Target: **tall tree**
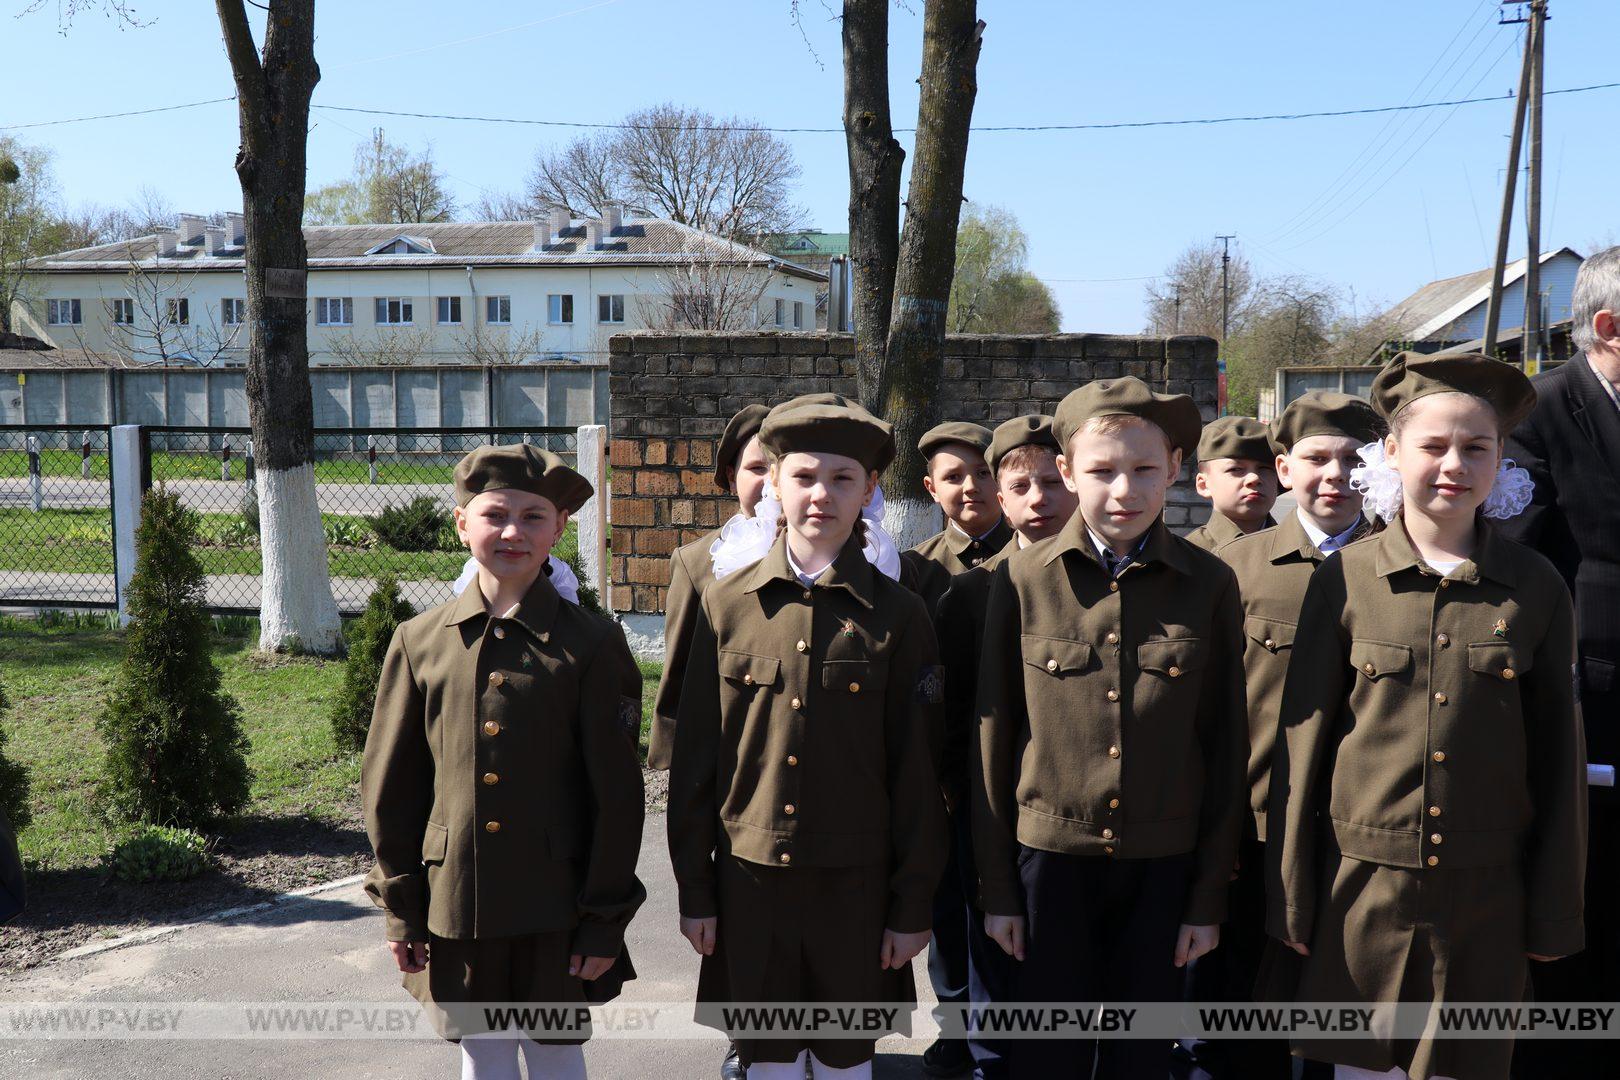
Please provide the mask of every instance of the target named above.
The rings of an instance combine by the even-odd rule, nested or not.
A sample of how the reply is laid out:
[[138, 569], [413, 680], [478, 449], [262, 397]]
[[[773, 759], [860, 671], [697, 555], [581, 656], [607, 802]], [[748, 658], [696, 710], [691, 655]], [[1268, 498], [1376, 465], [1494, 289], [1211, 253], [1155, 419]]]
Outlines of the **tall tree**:
[[[1193, 334], [1221, 338], [1223, 301], [1222, 246], [1212, 241], [1189, 245], [1161, 278], [1150, 282], [1146, 290], [1148, 317], [1147, 333], [1158, 335]], [[1227, 268], [1226, 289], [1230, 333], [1237, 334], [1247, 316], [1257, 278], [1248, 260], [1239, 252], [1231, 255]]]
[[969, 206], [960, 220], [947, 318], [948, 329], [953, 333], [1055, 333], [1060, 323], [1057, 305], [1046, 285], [1027, 271], [1028, 238], [1014, 215], [1002, 208]]
[[327, 655], [341, 650], [340, 620], [331, 587], [313, 469], [313, 409], [308, 367], [306, 300], [307, 253], [302, 231], [309, 104], [320, 73], [314, 54], [314, 0], [268, 0], [262, 51], [256, 48], [243, 0], [215, 0], [237, 91], [241, 139], [235, 163], [243, 195], [247, 305], [250, 313], [246, 386], [256, 459], [262, 527], [261, 650], [297, 648]]
[[54, 191], [49, 152], [41, 148], [25, 146], [9, 136], [0, 135], [0, 331], [10, 331], [13, 304], [26, 303], [29, 279], [24, 267], [27, 261], [50, 252], [53, 244], [51, 203]]
[[354, 170], [350, 177], [315, 189], [306, 195], [304, 215], [305, 224], [346, 224], [439, 222], [452, 220], [457, 206], [433, 160], [431, 148], [414, 155], [405, 147], [388, 140], [383, 129], [376, 128], [370, 140], [356, 148]]

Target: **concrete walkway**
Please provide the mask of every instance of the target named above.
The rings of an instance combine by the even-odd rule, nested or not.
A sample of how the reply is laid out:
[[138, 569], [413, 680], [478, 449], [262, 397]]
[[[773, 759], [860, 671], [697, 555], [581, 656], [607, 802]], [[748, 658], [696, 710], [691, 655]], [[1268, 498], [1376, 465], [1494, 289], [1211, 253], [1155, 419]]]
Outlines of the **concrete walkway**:
[[[32, 969], [0, 983], [0, 1008], [35, 1002], [374, 1002], [410, 1004], [384, 945], [382, 918], [356, 883], [216, 922], [200, 923], [152, 940]], [[212, 1041], [164, 1039], [120, 1040], [20, 1040], [0, 1029], [0, 1076], [45, 1080], [169, 1080], [180, 1077], [202, 1080], [364, 1080], [368, 1078], [439, 1079], [459, 1076], [459, 1049], [434, 1039]], [[639, 871], [650, 895], [630, 929], [630, 948], [640, 978], [628, 984], [618, 1003], [690, 1001], [695, 991], [698, 959], [678, 933], [675, 890], [664, 842], [664, 819], [658, 815], [648, 817]], [[585, 1052], [593, 1080], [716, 1078], [723, 1043], [717, 1034], [712, 1040], [592, 1040]], [[919, 1078], [922, 1041], [891, 1037], [880, 1043], [876, 1076]], [[930, 999], [923, 954], [915, 963], [919, 993]]]

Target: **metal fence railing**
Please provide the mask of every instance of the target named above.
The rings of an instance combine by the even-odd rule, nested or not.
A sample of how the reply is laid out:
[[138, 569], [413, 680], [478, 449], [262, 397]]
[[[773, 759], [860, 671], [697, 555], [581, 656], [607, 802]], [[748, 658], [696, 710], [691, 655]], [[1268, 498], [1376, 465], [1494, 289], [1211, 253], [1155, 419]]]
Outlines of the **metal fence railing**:
[[112, 475], [108, 426], [9, 425], [0, 428], [0, 606], [42, 606], [66, 608], [116, 608], [116, 559], [113, 547]]
[[[113, 484], [163, 485], [199, 515], [198, 556], [206, 576], [208, 606], [216, 613], [258, 613], [262, 564], [257, 477], [248, 428], [143, 427], [139, 475], [112, 477], [109, 428], [0, 427], [0, 605], [43, 607], [116, 607], [113, 507]], [[476, 427], [316, 430], [315, 477], [333, 587], [340, 610], [347, 615], [362, 610], [377, 577], [397, 578], [403, 597], [420, 610], [446, 600], [467, 556], [450, 523], [453, 465], [477, 445], [530, 442], [574, 461], [577, 436], [573, 428]], [[572, 534], [565, 536], [558, 553], [567, 557]]]

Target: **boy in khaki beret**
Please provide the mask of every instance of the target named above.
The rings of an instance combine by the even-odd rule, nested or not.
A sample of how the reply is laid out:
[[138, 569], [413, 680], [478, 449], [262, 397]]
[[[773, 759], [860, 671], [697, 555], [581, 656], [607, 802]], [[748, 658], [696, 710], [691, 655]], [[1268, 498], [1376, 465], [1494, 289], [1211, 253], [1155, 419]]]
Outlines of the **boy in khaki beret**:
[[[1020, 963], [1011, 992], [1016, 1001], [1174, 1001], [1180, 997], [1179, 968], [1216, 946], [1237, 845], [1245, 754], [1239, 599], [1231, 572], [1219, 559], [1172, 534], [1161, 519], [1165, 495], [1199, 438], [1201, 418], [1190, 397], [1154, 394], [1142, 381], [1129, 377], [1092, 383], [1066, 396], [1054, 415], [1064, 481], [1077, 495], [1078, 511], [1055, 537], [1012, 554], [996, 569], [986, 612], [978, 694], [979, 734], [972, 792], [973, 834], [987, 934]], [[1010, 1048], [1014, 1076], [1087, 1076], [1098, 1062], [1104, 1075], [1165, 1076], [1169, 1048], [1156, 1040], [1070, 1041], [1028, 1040]]]
[[1195, 484], [1196, 492], [1213, 503], [1209, 520], [1186, 536], [1187, 540], [1212, 553], [1233, 539], [1262, 530], [1272, 524], [1270, 513], [1279, 493], [1276, 465], [1277, 449], [1262, 422], [1245, 416], [1224, 416], [1205, 426], [1198, 444]]
[[617, 624], [562, 600], [542, 570], [568, 519], [593, 492], [589, 483], [552, 453], [522, 445], [478, 448], [455, 468], [456, 530], [478, 563], [477, 577], [457, 599], [424, 612], [398, 627], [385, 658], [363, 760], [361, 784], [366, 824], [376, 858], [365, 889], [386, 914], [386, 935], [406, 988], [428, 1008], [441, 1035], [461, 1042], [465, 1070], [474, 1075], [516, 1075], [519, 1046], [533, 1075], [584, 1077], [583, 1030], [493, 1031], [473, 1003], [583, 1003], [610, 1000], [634, 973], [622, 943], [625, 928], [646, 894], [635, 873], [644, 811], [635, 739], [640, 717], [639, 696], [626, 696], [625, 643]]
[[950, 420], [931, 429], [918, 441], [918, 450], [929, 464], [923, 486], [947, 519], [943, 530], [902, 554], [902, 582], [920, 594], [932, 613], [953, 576], [982, 563], [1012, 541], [1012, 531], [1005, 521], [995, 497], [994, 475], [985, 458], [993, 434], [978, 424]]

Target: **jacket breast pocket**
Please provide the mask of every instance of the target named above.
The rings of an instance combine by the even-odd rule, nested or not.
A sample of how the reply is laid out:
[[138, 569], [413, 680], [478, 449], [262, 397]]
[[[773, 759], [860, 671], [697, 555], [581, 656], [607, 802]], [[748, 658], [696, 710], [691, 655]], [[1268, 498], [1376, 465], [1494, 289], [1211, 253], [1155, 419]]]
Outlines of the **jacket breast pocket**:
[[1021, 652], [1024, 663], [1059, 678], [1083, 673], [1091, 666], [1093, 648], [1088, 642], [1021, 634]]
[[1178, 679], [1202, 667], [1205, 656], [1204, 641], [1196, 638], [1177, 638], [1144, 642], [1138, 646], [1138, 666], [1142, 672], [1151, 673], [1171, 679]]
[[430, 821], [426, 824], [422, 847], [422, 860], [424, 864], [442, 864], [446, 857], [448, 842], [448, 830], [446, 826]]
[[718, 654], [718, 665], [721, 676], [735, 685], [743, 687], [763, 687], [774, 688], [779, 676], [780, 662], [777, 658], [721, 649]]
[[1296, 625], [1290, 622], [1251, 616], [1245, 619], [1245, 631], [1248, 638], [1259, 647], [1274, 655], [1291, 648], [1295, 637]]
[[1414, 663], [1411, 646], [1404, 644], [1357, 639], [1352, 641], [1349, 658], [1351, 664], [1361, 676], [1375, 682], [1388, 676], [1395, 675], [1409, 671]]
[[822, 663], [822, 686], [825, 690], [847, 694], [881, 693], [886, 685], [888, 677], [888, 660], [827, 660]]
[[1471, 671], [1503, 681], [1511, 681], [1531, 669], [1533, 655], [1530, 650], [1507, 642], [1488, 642], [1484, 643], [1469, 643], [1468, 648], [1468, 663]]

